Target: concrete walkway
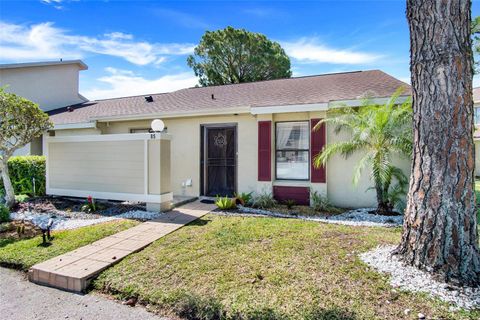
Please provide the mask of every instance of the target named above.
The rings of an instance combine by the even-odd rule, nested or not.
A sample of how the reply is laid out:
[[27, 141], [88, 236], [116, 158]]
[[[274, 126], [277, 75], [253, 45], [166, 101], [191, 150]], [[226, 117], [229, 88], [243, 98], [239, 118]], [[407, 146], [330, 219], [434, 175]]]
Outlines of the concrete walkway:
[[29, 282], [25, 278], [24, 273], [8, 269], [0, 268], [0, 318], [3, 320], [74, 320], [103, 320], [107, 319], [124, 320], [167, 320], [167, 318], [159, 316], [149, 312], [144, 307], [130, 307], [96, 294], [79, 295], [47, 287], [39, 286]]
[[35, 283], [74, 292], [83, 292], [87, 287], [90, 281], [102, 271], [128, 255], [144, 248], [153, 242], [210, 212], [216, 207], [212, 204], [204, 204], [197, 201], [185, 205], [164, 214], [161, 218], [143, 223], [139, 225], [100, 240], [88, 245], [33, 266], [29, 271], [29, 280]]

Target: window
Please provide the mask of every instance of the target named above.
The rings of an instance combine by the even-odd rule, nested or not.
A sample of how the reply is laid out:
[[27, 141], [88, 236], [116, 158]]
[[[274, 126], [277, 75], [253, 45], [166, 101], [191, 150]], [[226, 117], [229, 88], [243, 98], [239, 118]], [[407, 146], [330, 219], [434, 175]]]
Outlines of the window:
[[309, 121], [303, 122], [282, 122], [276, 123], [276, 178], [286, 180], [309, 180]]
[[475, 107], [474, 110], [474, 124], [476, 125], [480, 125], [480, 107]]

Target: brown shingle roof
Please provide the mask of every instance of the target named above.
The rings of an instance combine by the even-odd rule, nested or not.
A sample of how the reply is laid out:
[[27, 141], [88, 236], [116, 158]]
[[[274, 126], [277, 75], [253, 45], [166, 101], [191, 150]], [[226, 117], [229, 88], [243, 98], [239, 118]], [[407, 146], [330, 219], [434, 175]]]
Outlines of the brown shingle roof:
[[152, 94], [153, 102], [146, 102], [145, 95], [139, 96], [92, 101], [73, 106], [74, 111], [69, 112], [64, 108], [51, 112], [51, 119], [56, 124], [62, 124], [86, 122], [97, 118], [129, 116], [153, 114], [183, 113], [200, 113], [207, 110], [217, 110], [233, 109], [243, 107], [253, 107], [325, 103], [330, 101], [358, 99], [367, 94], [377, 97], [388, 97], [401, 85], [411, 89], [407, 84], [379, 70], [370, 70], [283, 79], [217, 86], [189, 88], [162, 94]]

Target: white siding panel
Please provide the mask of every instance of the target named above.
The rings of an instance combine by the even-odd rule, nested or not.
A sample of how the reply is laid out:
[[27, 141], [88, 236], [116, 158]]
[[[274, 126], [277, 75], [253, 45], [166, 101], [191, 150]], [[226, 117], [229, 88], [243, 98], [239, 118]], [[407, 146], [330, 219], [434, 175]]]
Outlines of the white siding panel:
[[50, 188], [59, 189], [68, 189], [104, 192], [133, 193], [139, 194], [144, 193], [144, 146], [141, 140], [131, 141], [107, 141], [85, 142], [57, 142], [49, 144], [49, 170]]

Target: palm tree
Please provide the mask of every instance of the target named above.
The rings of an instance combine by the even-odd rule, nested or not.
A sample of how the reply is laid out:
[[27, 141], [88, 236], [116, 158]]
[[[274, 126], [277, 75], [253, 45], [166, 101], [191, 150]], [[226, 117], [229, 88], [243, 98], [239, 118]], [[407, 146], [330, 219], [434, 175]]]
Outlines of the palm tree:
[[340, 154], [346, 158], [359, 151], [362, 155], [354, 170], [353, 183], [357, 184], [364, 169], [368, 166], [370, 170], [370, 177], [373, 182], [377, 200], [377, 214], [390, 214], [393, 210], [394, 206], [403, 204], [403, 200], [408, 182], [407, 178], [400, 168], [394, 166], [392, 162], [393, 156], [400, 156], [410, 157], [412, 153], [412, 107], [409, 99], [400, 104], [396, 101], [404, 90], [400, 87], [384, 105], [373, 104], [368, 98], [364, 100], [361, 107], [357, 108], [342, 106], [331, 111], [328, 117], [315, 126], [314, 130], [318, 129], [319, 125], [323, 123], [331, 124], [335, 126], [334, 132], [337, 134], [344, 131], [350, 134], [349, 140], [328, 144], [320, 153], [315, 156], [314, 162], [315, 168], [326, 164], [333, 155]]

